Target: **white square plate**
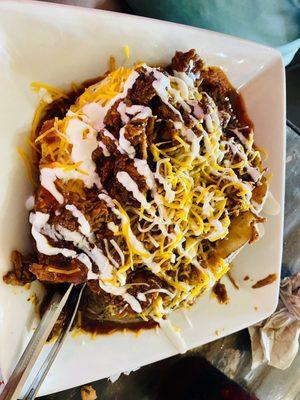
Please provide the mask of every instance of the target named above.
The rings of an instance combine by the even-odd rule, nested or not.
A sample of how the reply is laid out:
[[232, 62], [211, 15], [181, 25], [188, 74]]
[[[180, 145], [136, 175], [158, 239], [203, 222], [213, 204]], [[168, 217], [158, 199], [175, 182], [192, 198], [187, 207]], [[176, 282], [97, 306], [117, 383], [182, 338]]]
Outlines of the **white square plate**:
[[[241, 289], [237, 291], [228, 284], [230, 303], [222, 306], [208, 294], [202, 298], [187, 313], [194, 327], [190, 328], [180, 312], [173, 316], [176, 325], [180, 327], [189, 349], [216, 339], [216, 330], [222, 336], [244, 328], [268, 316], [276, 308], [278, 293], [278, 281], [260, 289], [251, 289], [252, 283], [272, 273], [280, 274], [282, 244], [285, 143], [285, 104], [284, 71], [280, 55], [273, 49], [221, 34], [181, 25], [117, 13], [31, 2], [1, 1], [0, 6], [0, 122], [1, 129], [0, 142], [1, 188], [0, 195], [1, 222], [0, 227], [0, 277], [10, 268], [9, 256], [13, 249], [26, 250], [29, 241], [27, 215], [24, 206], [25, 200], [32, 192], [24, 166], [17, 156], [16, 147], [21, 144], [30, 126], [37, 99], [30, 89], [31, 81], [40, 81], [66, 88], [71, 81], [80, 81], [100, 74], [106, 70], [109, 55], [116, 55], [122, 62], [124, 45], [129, 45], [132, 61], [144, 60], [150, 63], [169, 62], [175, 51], [195, 48], [208, 64], [222, 66], [232, 82], [243, 94], [250, 116], [254, 120], [257, 144], [264, 147], [269, 153], [267, 164], [273, 174], [271, 190], [281, 205], [281, 214], [269, 218], [265, 227], [266, 233], [259, 242], [244, 249], [235, 261], [233, 274]], [[69, 337], [41, 389], [40, 395], [61, 390], [144, 365], [175, 354], [176, 350], [163, 333], [153, 330], [143, 332], [138, 336], [132, 333], [101, 336], [93, 340], [87, 336]], [[31, 303], [26, 301], [30, 293], [20, 288], [9, 287], [0, 281], [0, 365], [6, 380], [32, 332], [30, 328], [34, 314]], [[254, 281], [243, 281], [244, 275], [249, 275]]]

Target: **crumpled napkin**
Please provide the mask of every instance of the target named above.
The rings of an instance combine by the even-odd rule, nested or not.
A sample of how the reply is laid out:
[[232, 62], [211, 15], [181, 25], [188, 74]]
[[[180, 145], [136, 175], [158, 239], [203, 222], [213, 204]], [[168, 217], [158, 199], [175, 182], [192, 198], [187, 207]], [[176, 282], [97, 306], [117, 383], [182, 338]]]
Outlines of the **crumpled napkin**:
[[250, 333], [252, 352], [252, 370], [265, 362], [269, 365], [284, 370], [290, 366], [298, 351], [299, 347], [300, 323], [300, 272], [295, 275], [286, 278], [281, 282], [280, 291], [280, 300], [276, 312], [265, 320], [248, 328]]

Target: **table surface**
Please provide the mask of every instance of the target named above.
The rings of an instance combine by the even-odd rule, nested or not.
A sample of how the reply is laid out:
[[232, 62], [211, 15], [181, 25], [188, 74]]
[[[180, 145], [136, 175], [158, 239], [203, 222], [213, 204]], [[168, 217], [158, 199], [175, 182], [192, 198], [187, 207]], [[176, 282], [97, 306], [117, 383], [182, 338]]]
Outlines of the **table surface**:
[[[183, 355], [175, 356], [147, 366], [127, 376], [123, 375], [114, 383], [104, 379], [91, 383], [97, 393], [99, 400], [151, 400], [155, 398], [162, 372], [172, 368], [179, 358], [190, 356], [202, 355], [225, 374], [254, 394], [261, 400], [300, 400], [300, 351], [288, 370], [283, 371], [267, 366], [263, 366], [252, 372], [251, 368], [250, 338], [246, 329], [239, 332], [192, 350]], [[300, 127], [299, 111], [300, 97], [300, 56], [298, 69], [297, 60], [287, 73], [288, 105], [288, 116], [297, 117], [290, 125], [296, 125], [294, 129], [287, 127], [286, 178], [285, 215], [282, 272], [282, 277], [292, 274], [300, 270], [300, 254], [298, 246], [300, 235], [300, 135], [296, 132]], [[116, 11], [129, 11], [124, 2], [116, 0], [52, 0], [53, 2], [109, 9]], [[41, 397], [38, 399], [49, 400], [81, 400], [80, 386], [63, 392]]]

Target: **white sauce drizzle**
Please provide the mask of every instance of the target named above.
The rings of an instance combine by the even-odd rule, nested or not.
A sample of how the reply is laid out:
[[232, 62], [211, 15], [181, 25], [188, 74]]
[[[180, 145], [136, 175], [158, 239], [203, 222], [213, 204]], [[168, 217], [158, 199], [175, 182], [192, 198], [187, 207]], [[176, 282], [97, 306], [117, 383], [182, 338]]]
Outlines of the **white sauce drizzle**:
[[185, 100], [188, 100], [189, 95], [189, 91], [187, 86], [185, 82], [181, 79], [173, 76], [169, 76], [170, 83], [172, 82], [176, 84], [178, 88], [178, 90], [175, 89], [171, 87], [170, 93], [173, 97], [176, 103], [179, 103], [183, 108], [183, 109], [189, 113], [191, 112], [191, 109], [189, 105]]
[[56, 230], [54, 226], [47, 223], [42, 227], [41, 232], [42, 234], [47, 236], [47, 237], [52, 239], [56, 241], [62, 239], [62, 237]]
[[144, 106], [140, 105], [136, 105], [128, 106], [123, 102], [120, 102], [117, 109], [121, 117], [123, 123], [126, 124], [130, 121], [129, 115], [134, 117], [131, 119], [133, 120], [150, 118], [148, 117], [152, 116], [152, 112], [151, 108]]
[[127, 191], [132, 193], [135, 199], [139, 201], [141, 203], [142, 207], [148, 210], [151, 208], [151, 205], [147, 202], [146, 198], [140, 191], [136, 183], [127, 172], [123, 171], [117, 173], [116, 177], [119, 182], [124, 186]]
[[119, 143], [117, 147], [121, 154], [125, 154], [126, 152], [130, 158], [134, 158], [134, 157], [136, 153], [135, 149], [132, 145], [129, 140], [126, 139], [125, 134], [125, 127], [123, 127], [120, 129], [119, 136]]
[[103, 135], [107, 137], [113, 142], [117, 145], [118, 143], [117, 139], [113, 136], [113, 134], [106, 129], [103, 129], [102, 131]]
[[172, 189], [172, 186], [168, 179], [162, 176], [159, 171], [159, 162], [158, 162], [156, 167], [156, 171], [154, 175], [155, 177], [161, 185], [163, 185], [165, 192], [165, 197], [168, 202], [173, 202], [175, 198], [175, 193]]
[[158, 322], [162, 330], [166, 336], [174, 346], [180, 353], [185, 353], [187, 350], [187, 346], [185, 341], [181, 333], [179, 328], [175, 328], [169, 319], [157, 319], [156, 322]]
[[187, 129], [182, 131], [182, 136], [186, 138], [191, 145], [191, 154], [192, 160], [199, 157], [200, 153], [200, 144], [202, 137], [202, 135], [198, 137], [193, 131], [192, 129]]
[[25, 204], [26, 210], [30, 211], [33, 210], [35, 203], [35, 199], [33, 195], [29, 196], [25, 202]]
[[30, 213], [29, 220], [32, 225], [31, 232], [36, 242], [37, 250], [41, 253], [49, 256], [61, 254], [67, 257], [73, 257], [77, 255], [75, 251], [63, 248], [58, 248], [50, 246], [45, 236], [40, 232], [44, 226], [48, 221], [51, 215], [39, 212], [34, 213]]
[[124, 266], [125, 264], [125, 258], [124, 254], [119, 246], [115, 241], [116, 240], [112, 239], [110, 241], [111, 244], [115, 249], [120, 257], [121, 261], [121, 266]]
[[171, 92], [176, 92], [171, 88], [170, 81], [169, 77], [155, 68], [146, 67], [146, 68], [149, 73], [152, 72], [155, 79], [152, 84], [152, 85], [155, 90], [157, 94], [161, 99], [174, 113], [178, 115], [181, 121], [182, 121], [182, 117], [180, 113], [169, 101], [169, 97], [168, 90], [171, 94]]
[[241, 133], [243, 132], [240, 132], [238, 128], [234, 128], [236, 129], [231, 129], [232, 132], [237, 136], [241, 143], [245, 146], [247, 145], [247, 141], [246, 137]]
[[122, 221], [122, 224], [128, 224], [128, 236], [131, 246], [136, 249], [139, 253], [145, 254], [145, 256], [141, 257], [143, 261], [149, 268], [153, 273], [158, 273], [160, 270], [160, 266], [156, 263], [153, 260], [153, 256], [150, 255], [150, 254], [145, 248], [142, 243], [138, 240], [134, 234], [131, 229], [130, 223], [128, 222], [126, 217], [119, 212], [116, 208], [111, 198], [107, 195], [103, 193], [101, 193], [98, 197], [103, 200], [107, 202], [107, 204], [118, 218]]
[[194, 80], [195, 74], [193, 78], [192, 74], [188, 74], [184, 72], [174, 70], [173, 72], [175, 77], [179, 78], [183, 81], [184, 81], [187, 86], [191, 89], [193, 89], [195, 85], [195, 84]]
[[149, 167], [149, 166], [146, 160], [136, 159], [134, 159], [134, 165], [137, 170], [137, 171], [141, 176], [145, 177], [147, 186], [150, 188], [148, 189], [153, 189], [155, 185], [153, 174]]
[[[66, 130], [66, 135], [73, 146], [71, 153], [71, 158], [74, 163], [81, 162], [80, 169], [84, 170], [88, 175], [82, 174], [80, 179], [83, 180], [85, 184], [88, 188], [92, 187], [94, 183], [100, 190], [102, 187], [99, 176], [96, 172], [96, 166], [92, 158], [92, 153], [98, 146], [97, 136], [95, 131], [91, 129], [88, 125], [81, 121], [77, 119], [71, 119], [68, 124]], [[88, 128], [89, 132], [84, 139], [83, 134]]]
[[113, 233], [117, 233], [118, 231], [118, 227], [115, 223], [111, 221], [112, 222], [108, 222], [107, 225], [108, 229], [110, 229]]
[[158, 179], [158, 180], [164, 187], [166, 194], [166, 199], [170, 202], [174, 201], [175, 196], [175, 192], [172, 190], [171, 185], [159, 172], [159, 167], [160, 163], [158, 162], [155, 173], [152, 172], [149, 167], [146, 160], [135, 159], [134, 164], [137, 170], [140, 175], [145, 177], [147, 186], [151, 189], [151, 193], [154, 200], [157, 206], [160, 216], [158, 217], [154, 217], [153, 226], [157, 223], [161, 231], [165, 236], [169, 235], [166, 228], [171, 222], [166, 217], [162, 200], [157, 192], [154, 178]]
[[143, 302], [146, 302], [147, 300], [146, 295], [143, 293], [139, 292], [137, 295], [137, 299]]
[[142, 308], [139, 302], [133, 296], [126, 292], [126, 287], [124, 286], [119, 287], [113, 286], [114, 285], [108, 283], [104, 283], [100, 281], [99, 284], [102, 289], [106, 292], [112, 294], [116, 296], [120, 296], [129, 304], [133, 311], [137, 313], [141, 313], [142, 312]]
[[71, 119], [66, 129], [66, 135], [69, 141], [72, 145], [71, 158], [74, 163], [81, 162], [80, 168], [86, 173], [79, 172], [76, 170], [67, 170], [58, 167], [52, 168], [42, 168], [40, 171], [40, 177], [41, 185], [52, 194], [55, 199], [61, 204], [62, 204], [64, 200], [62, 194], [57, 189], [55, 183], [56, 178], [65, 181], [73, 179], [79, 179], [83, 181], [86, 187], [90, 188], [95, 184], [100, 190], [102, 186], [99, 177], [96, 171], [96, 166], [92, 159], [92, 152], [97, 148], [98, 144], [95, 132], [89, 132], [84, 139], [83, 136], [83, 132], [91, 127], [77, 119]]
[[98, 144], [98, 146], [102, 149], [103, 153], [103, 154], [105, 157], [109, 157], [111, 155], [106, 146], [102, 141], [99, 141]]
[[77, 219], [80, 227], [79, 228], [82, 234], [88, 237], [91, 235], [91, 228], [89, 223], [82, 212], [75, 206], [70, 204], [68, 204], [64, 207], [71, 212], [73, 216]]
[[240, 158], [246, 162], [245, 167], [247, 174], [252, 178], [253, 182], [257, 182], [260, 178], [262, 174], [261, 173], [257, 168], [253, 167], [248, 164], [247, 156], [240, 148], [241, 144], [235, 144], [233, 140], [234, 139], [231, 139], [227, 142], [234, 156], [236, 153]]
[[[139, 73], [135, 70], [131, 72], [124, 85], [122, 92], [118, 94], [107, 103], [104, 107], [97, 103], [90, 103], [86, 105], [82, 108], [83, 113], [88, 117], [92, 126], [98, 131], [104, 128], [104, 120], [106, 115], [108, 111], [117, 101], [126, 97], [129, 89], [131, 89], [139, 75]], [[106, 84], [106, 79], [99, 84]]]
[[261, 175], [261, 174], [258, 170], [258, 169], [248, 165], [245, 166], [248, 176], [249, 175], [253, 181], [254, 182], [256, 182], [260, 179]]
[[107, 239], [104, 239], [105, 250], [108, 258], [112, 265], [114, 265], [114, 267], [118, 269], [119, 268], [119, 264], [116, 261], [111, 254], [108, 246], [108, 242]]
[[55, 183], [56, 179], [63, 179], [66, 181], [73, 179], [81, 179], [82, 174], [75, 170], [65, 171], [62, 169], [57, 167], [55, 168], [42, 168], [40, 171], [40, 181], [42, 186], [61, 204], [65, 201], [61, 193], [57, 189]]
[[229, 146], [234, 156], [235, 155], [237, 154], [242, 160], [246, 161], [247, 159], [247, 157], [245, 153], [240, 149], [240, 145], [239, 145], [235, 143], [234, 142], [232, 137], [231, 139], [229, 139], [227, 143]]
[[88, 280], [98, 280], [99, 278], [99, 274], [94, 273], [92, 270], [92, 264], [90, 258], [84, 253], [80, 253], [76, 258], [86, 266], [88, 270], [87, 277]]
[[135, 311], [136, 313], [140, 313], [142, 312], [142, 308], [140, 304], [136, 299], [136, 298], [128, 293], [126, 293], [121, 297], [128, 303], [134, 312]]
[[114, 211], [115, 207], [115, 206], [111, 197], [108, 195], [104, 193], [101, 193], [98, 195], [99, 199], [104, 200], [110, 208]]
[[[93, 260], [98, 267], [100, 272], [100, 278], [107, 279], [112, 278], [112, 266], [99, 248], [89, 242], [83, 235], [76, 231], [71, 231], [59, 225], [55, 228], [47, 224], [50, 216], [40, 212], [35, 213], [31, 213], [29, 219], [32, 226], [32, 234], [36, 242], [38, 251], [43, 254], [52, 255], [62, 254], [66, 257], [70, 257], [74, 258], [78, 257], [76, 251], [63, 248], [57, 248], [50, 246], [46, 238], [43, 234], [42, 231], [48, 236], [54, 239], [63, 239], [71, 242]], [[89, 269], [90, 265], [85, 257], [81, 255], [80, 259]]]
[[214, 129], [212, 119], [210, 114], [206, 114], [204, 117], [204, 121], [205, 121], [208, 132], [213, 133], [214, 131]]
[[193, 114], [197, 119], [200, 122], [202, 122], [204, 117], [204, 112], [202, 108], [197, 100], [189, 100], [187, 103], [193, 107]]
[[202, 213], [204, 217], [210, 217], [214, 210], [214, 209], [210, 204], [211, 201], [213, 197], [213, 193], [211, 192], [205, 193], [204, 200], [202, 208]]

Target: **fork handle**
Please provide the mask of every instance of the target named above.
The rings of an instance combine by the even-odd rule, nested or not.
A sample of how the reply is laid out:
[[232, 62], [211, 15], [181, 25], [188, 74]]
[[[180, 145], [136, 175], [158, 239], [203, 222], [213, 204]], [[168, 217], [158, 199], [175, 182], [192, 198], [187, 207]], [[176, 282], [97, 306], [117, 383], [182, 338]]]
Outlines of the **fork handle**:
[[31, 371], [33, 366], [37, 359], [59, 315], [68, 298], [73, 287], [73, 283], [64, 294], [57, 292], [55, 292], [48, 307], [35, 331], [21, 357], [18, 362], [3, 391], [0, 396], [0, 400], [16, 400], [18, 399], [23, 386]]
[[[46, 358], [41, 367], [27, 391], [23, 399], [24, 400], [33, 400], [36, 398], [38, 391], [46, 376], [55, 359], [67, 336], [72, 326], [74, 319], [76, 315], [83, 291], [85, 287], [85, 284], [78, 289], [74, 288], [78, 291], [74, 297], [74, 301], [72, 306], [68, 313], [67, 318], [59, 335]], [[73, 292], [72, 295], [73, 298]]]

